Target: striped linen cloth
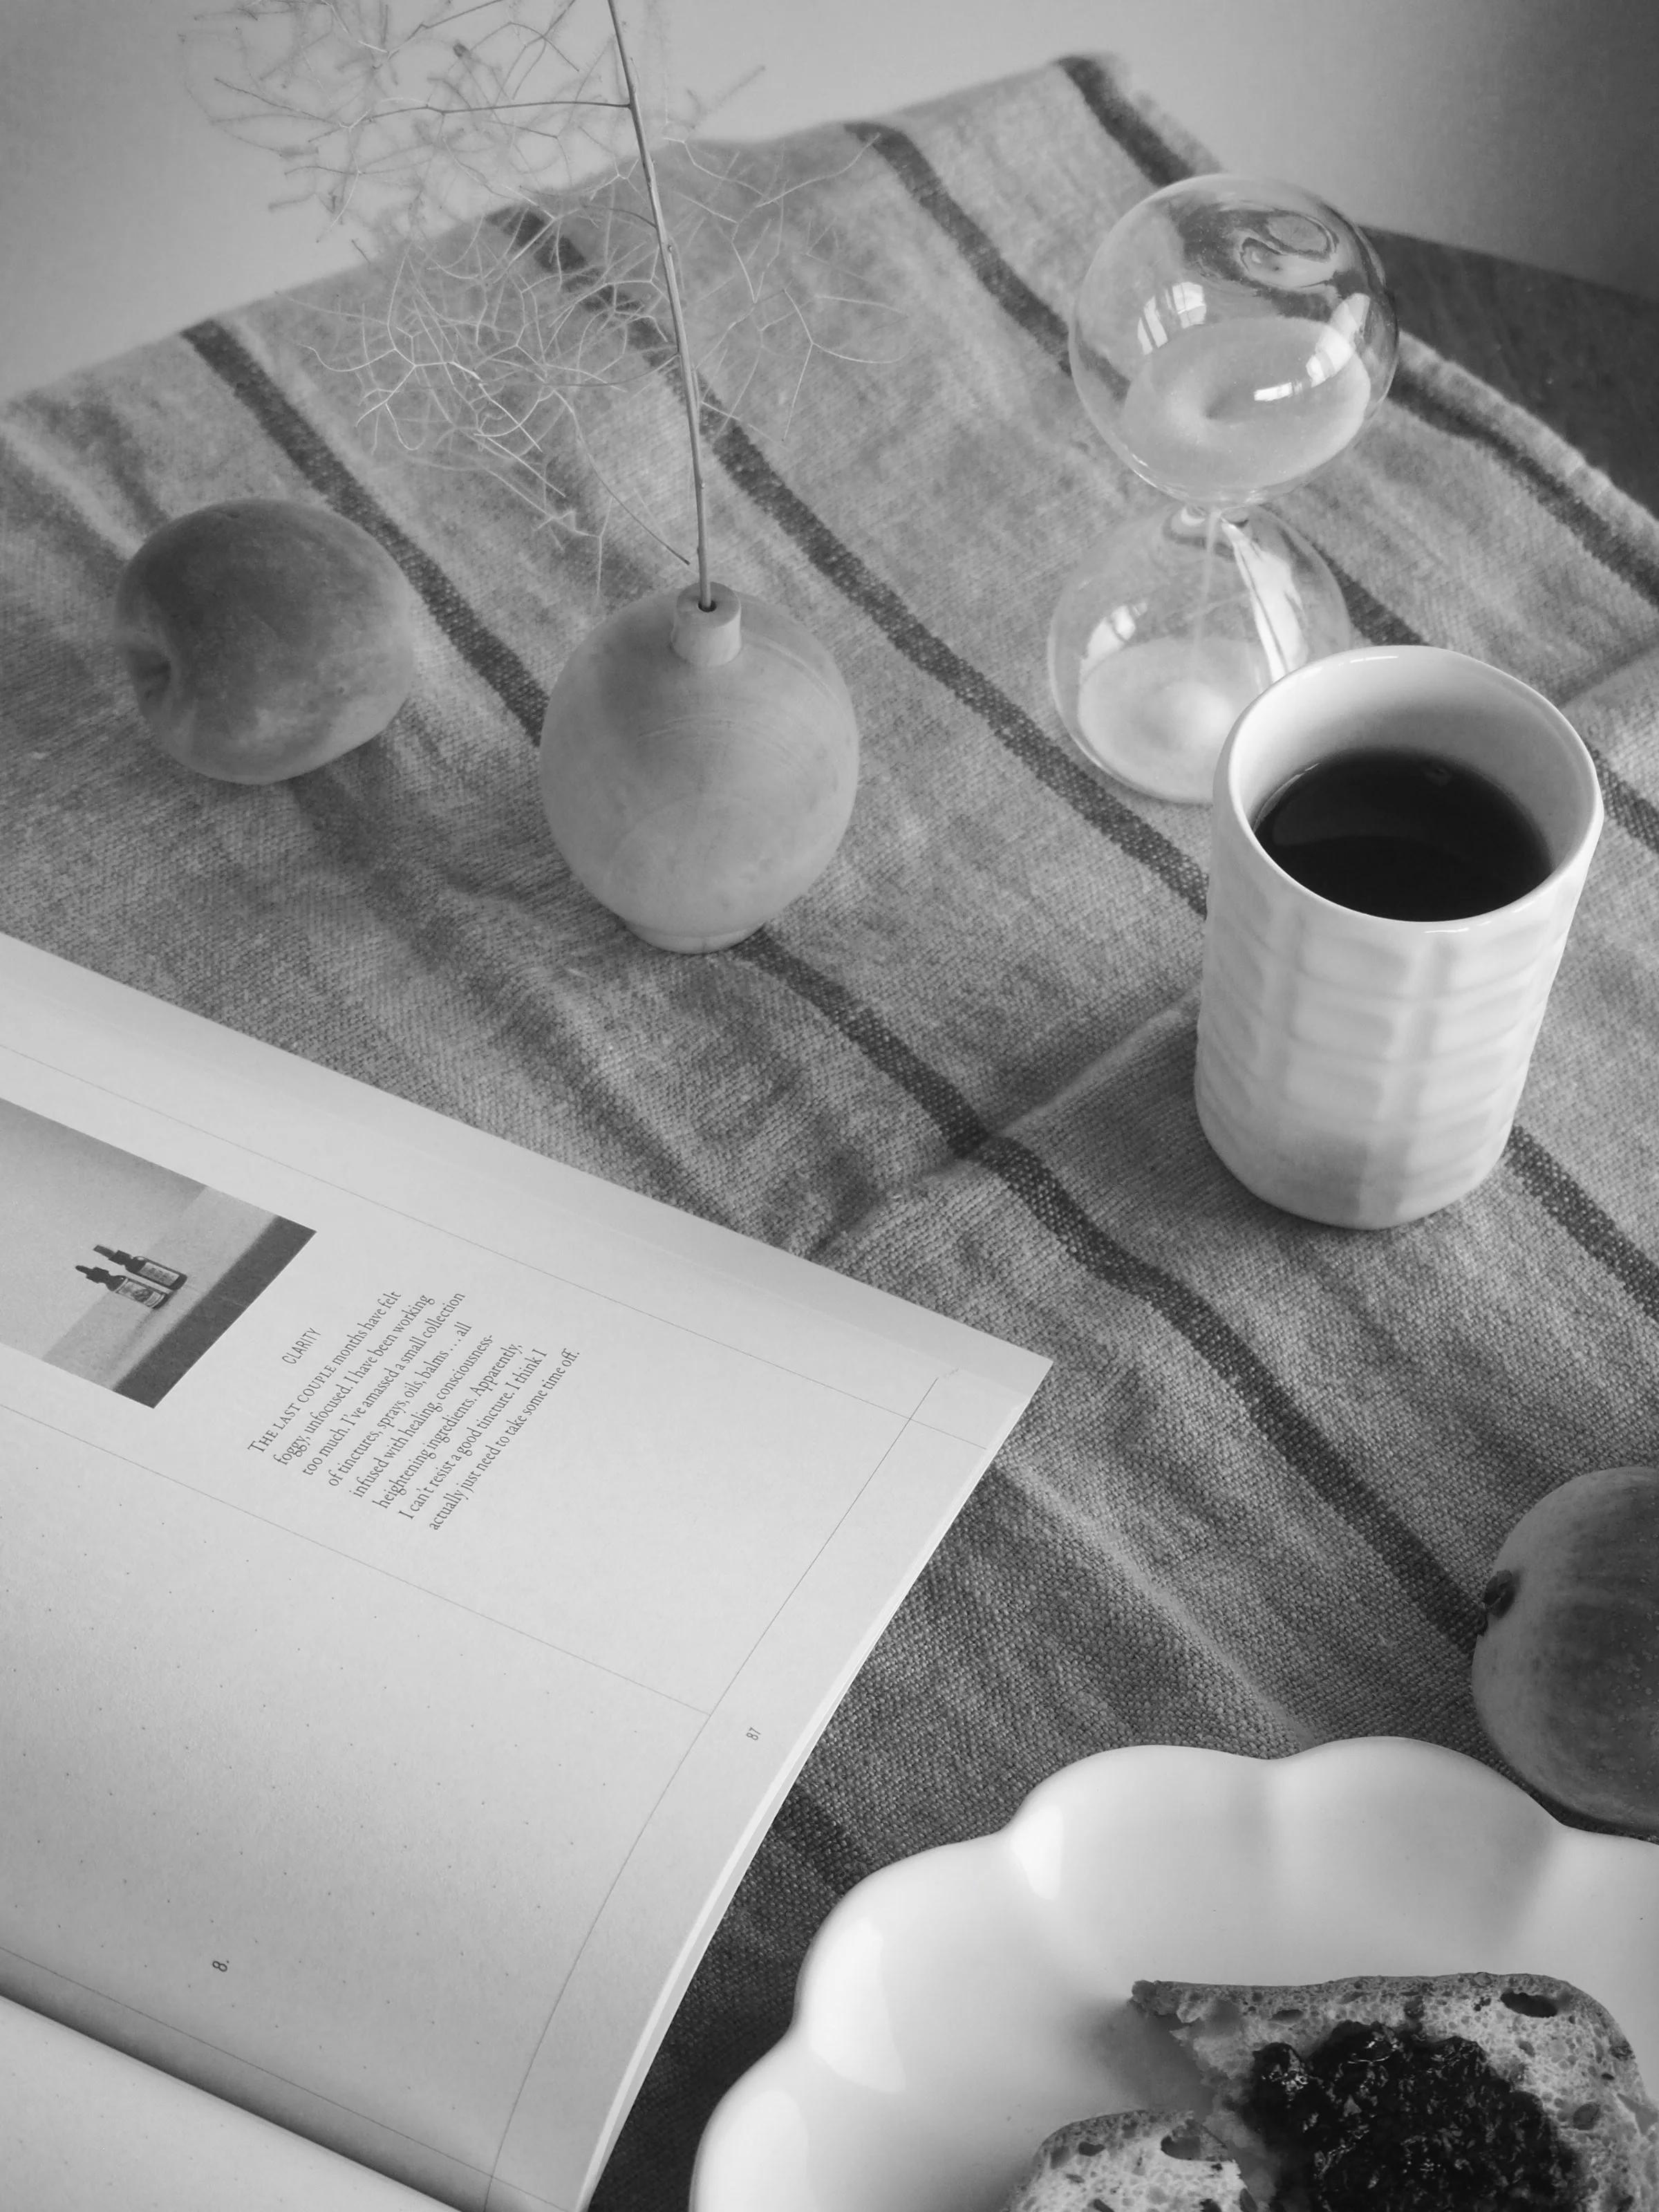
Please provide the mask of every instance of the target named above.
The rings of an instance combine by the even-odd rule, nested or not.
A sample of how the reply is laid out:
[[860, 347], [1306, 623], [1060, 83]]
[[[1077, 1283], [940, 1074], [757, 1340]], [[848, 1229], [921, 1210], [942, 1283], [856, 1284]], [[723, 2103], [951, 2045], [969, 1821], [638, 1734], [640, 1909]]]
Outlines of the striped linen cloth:
[[[810, 894], [739, 947], [689, 960], [647, 950], [573, 884], [549, 841], [535, 794], [533, 745], [549, 683], [600, 611], [680, 573], [630, 543], [562, 549], [506, 489], [365, 447], [347, 391], [309, 353], [316, 300], [264, 301], [26, 398], [0, 416], [3, 793], [9, 831], [0, 928], [293, 1051], [1051, 1354], [1053, 1375], [846, 1698], [761, 1850], [680, 2011], [601, 2187], [599, 2212], [681, 2203], [697, 2133], [718, 2094], [782, 2030], [803, 1947], [838, 1893], [892, 1857], [998, 1826], [1051, 1770], [1107, 1746], [1167, 1741], [1271, 1757], [1340, 1735], [1398, 1732], [1483, 1754], [1466, 1686], [1478, 1590], [1502, 1535], [1534, 1498], [1582, 1469], [1659, 1458], [1659, 526], [1539, 424], [1410, 339], [1391, 396], [1354, 450], [1285, 504], [1336, 569], [1364, 638], [1447, 644], [1510, 668], [1565, 707], [1596, 753], [1609, 816], [1507, 1154], [1477, 1194], [1419, 1225], [1352, 1236], [1274, 1214], [1234, 1184], [1206, 1148], [1190, 1103], [1207, 821], [1093, 777], [1062, 746], [1045, 685], [1045, 630], [1066, 570], [1133, 491], [1083, 416], [1065, 368], [1065, 313], [1095, 245], [1146, 191], [1211, 162], [1098, 59], [1080, 58], [874, 122], [781, 141], [763, 158], [813, 192], [859, 274], [911, 314], [901, 359], [828, 365], [782, 445], [717, 426], [710, 474], [717, 574], [793, 611], [834, 653], [855, 699], [865, 749], [860, 796], [841, 856]], [[386, 738], [293, 783], [238, 789], [177, 771], [147, 745], [106, 627], [122, 564], [165, 519], [246, 495], [321, 500], [366, 526], [404, 565], [423, 610], [417, 690]]]

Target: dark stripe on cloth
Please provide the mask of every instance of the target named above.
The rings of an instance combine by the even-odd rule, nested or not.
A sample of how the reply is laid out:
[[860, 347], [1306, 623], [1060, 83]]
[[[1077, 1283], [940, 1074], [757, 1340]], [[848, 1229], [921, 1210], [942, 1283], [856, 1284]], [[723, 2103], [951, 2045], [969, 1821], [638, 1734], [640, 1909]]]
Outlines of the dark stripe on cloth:
[[798, 1784], [787, 1796], [769, 1830], [772, 1842], [783, 1842], [806, 1864], [834, 1896], [842, 1895], [873, 1870], [874, 1865], [847, 1832], [807, 1790]]
[[1089, 56], [1062, 58], [1056, 65], [1068, 77], [1102, 128], [1158, 188], [1176, 182], [1193, 173], [1188, 165], [1169, 147], [1131, 102], [1126, 100], [1099, 63]]
[[952, 1085], [925, 1064], [875, 1013], [763, 932], [731, 950], [787, 984], [820, 1012], [929, 1115], [955, 1155], [988, 1169], [1080, 1268], [1154, 1310], [1206, 1363], [1284, 1461], [1381, 1559], [1428, 1621], [1462, 1651], [1471, 1649], [1479, 1626], [1479, 1610], [1414, 1532], [1370, 1492], [1286, 1388], [1222, 1316], [1179, 1279], [1127, 1250], [1092, 1219], [1043, 1161], [1017, 1140], [990, 1130]]
[[1425, 637], [1327, 555], [1322, 555], [1338, 583], [1354, 627], [1367, 644], [1413, 646], [1425, 643]]
[[545, 693], [518, 656], [488, 629], [443, 570], [416, 544], [350, 472], [229, 330], [214, 320], [185, 328], [181, 335], [236, 397], [299, 473], [339, 513], [375, 538], [399, 566], [444, 635], [471, 668], [489, 686], [533, 738], [538, 739], [546, 702]]
[[1005, 258], [988, 234], [948, 191], [933, 167], [912, 139], [893, 126], [878, 122], [854, 121], [845, 125], [850, 133], [879, 154], [909, 194], [962, 253], [985, 289], [1012, 319], [1069, 374], [1067, 324], [1054, 310], [1030, 288]]
[[1627, 782], [1604, 758], [1597, 749], [1588, 746], [1602, 791], [1607, 813], [1629, 835], [1659, 857], [1659, 807]]
[[1659, 605], [1659, 566], [1647, 559], [1537, 458], [1503, 434], [1495, 426], [1462, 412], [1402, 365], [1395, 377], [1391, 396], [1426, 426], [1482, 447], [1607, 569], [1651, 605]]
[[1517, 1125], [1511, 1133], [1504, 1158], [1534, 1197], [1584, 1251], [1601, 1263], [1649, 1319], [1659, 1323], [1659, 1266], [1632, 1241], [1536, 1139]]

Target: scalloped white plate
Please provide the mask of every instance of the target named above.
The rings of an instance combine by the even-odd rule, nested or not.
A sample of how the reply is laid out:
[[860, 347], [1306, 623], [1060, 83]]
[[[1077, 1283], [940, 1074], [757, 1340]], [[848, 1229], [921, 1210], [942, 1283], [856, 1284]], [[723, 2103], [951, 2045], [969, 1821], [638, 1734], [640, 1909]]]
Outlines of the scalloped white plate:
[[1540, 1972], [1573, 1980], [1607, 2005], [1630, 2036], [1647, 2084], [1659, 2089], [1659, 1845], [1571, 1830], [1480, 1763], [1401, 1737], [1343, 1741], [1276, 1761], [1170, 1747], [1137, 1747], [1085, 1759], [1042, 1784], [1003, 1831], [902, 1860], [862, 1882], [834, 1908], [806, 1954], [788, 2033], [729, 2091], [706, 2129], [693, 2180], [692, 2212], [994, 2212], [1045, 2133], [1070, 2118], [1133, 2106], [1187, 2101], [1184, 2064], [1127, 2004], [1137, 1978], [1304, 1983], [1353, 1972]]

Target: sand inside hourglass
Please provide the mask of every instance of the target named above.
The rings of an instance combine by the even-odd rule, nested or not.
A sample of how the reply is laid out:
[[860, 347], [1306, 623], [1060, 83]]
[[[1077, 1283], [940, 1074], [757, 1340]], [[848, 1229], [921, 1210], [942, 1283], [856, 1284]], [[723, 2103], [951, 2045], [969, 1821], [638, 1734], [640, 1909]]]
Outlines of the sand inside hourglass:
[[1240, 639], [1214, 636], [1154, 638], [1105, 656], [1084, 669], [1075, 706], [1079, 732], [1086, 751], [1127, 782], [1157, 795], [1189, 803], [1208, 799], [1217, 755], [1237, 716], [1262, 688], [1267, 676], [1261, 655]]
[[1296, 482], [1340, 453], [1358, 432], [1371, 399], [1372, 386], [1365, 366], [1341, 327], [1293, 317], [1271, 316], [1216, 321], [1182, 330], [1147, 355], [1131, 376], [1116, 421], [1116, 436], [1143, 474], [1169, 494], [1206, 506], [1249, 499]]

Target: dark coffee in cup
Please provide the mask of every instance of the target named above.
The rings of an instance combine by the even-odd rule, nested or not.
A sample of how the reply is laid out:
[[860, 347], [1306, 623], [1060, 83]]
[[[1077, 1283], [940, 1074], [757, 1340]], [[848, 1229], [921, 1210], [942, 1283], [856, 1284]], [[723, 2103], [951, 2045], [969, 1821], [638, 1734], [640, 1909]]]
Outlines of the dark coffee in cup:
[[1414, 922], [1466, 919], [1510, 904], [1542, 884], [1551, 872], [1550, 855], [1540, 830], [1519, 803], [1484, 773], [1426, 750], [1379, 749], [1339, 752], [1302, 769], [1274, 792], [1251, 822], [1255, 836], [1272, 860], [1311, 891], [1351, 909]]

